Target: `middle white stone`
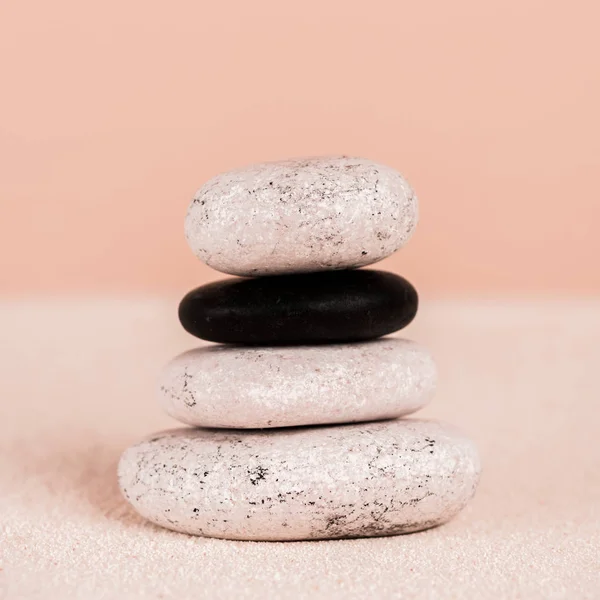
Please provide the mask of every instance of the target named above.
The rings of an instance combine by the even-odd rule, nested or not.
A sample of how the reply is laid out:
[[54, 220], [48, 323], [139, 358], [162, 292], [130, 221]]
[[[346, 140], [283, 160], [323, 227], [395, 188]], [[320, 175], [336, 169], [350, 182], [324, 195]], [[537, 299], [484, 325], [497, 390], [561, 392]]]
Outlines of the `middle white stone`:
[[179, 355], [166, 366], [160, 378], [159, 395], [161, 405], [169, 415], [183, 423], [195, 426], [226, 428], [267, 428], [308, 425], [358, 422], [400, 417], [416, 411], [424, 406], [434, 394], [437, 378], [435, 363], [428, 351], [414, 342], [405, 339], [384, 338], [373, 341], [349, 344], [290, 347], [263, 347], [205, 346]]

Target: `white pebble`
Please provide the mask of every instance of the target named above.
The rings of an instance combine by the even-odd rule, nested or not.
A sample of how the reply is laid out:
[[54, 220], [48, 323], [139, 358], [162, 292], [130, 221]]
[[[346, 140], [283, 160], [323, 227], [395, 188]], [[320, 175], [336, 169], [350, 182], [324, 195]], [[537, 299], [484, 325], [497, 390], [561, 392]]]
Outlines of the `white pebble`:
[[347, 344], [288, 347], [257, 347], [207, 346], [184, 353], [169, 363], [162, 372], [159, 384], [159, 402], [169, 415], [183, 423], [197, 426], [231, 428], [260, 428], [368, 421], [403, 416], [422, 408], [433, 397], [437, 376], [435, 363], [427, 350], [412, 341], [393, 338], [382, 338], [375, 341]]
[[480, 466], [478, 455], [473, 443], [449, 426], [434, 421], [397, 420], [393, 421], [326, 427], [282, 429], [267, 432], [230, 431], [187, 428], [160, 433], [126, 450], [119, 463], [119, 482], [124, 496], [141, 515], [154, 523], [179, 532], [212, 537], [246, 540], [292, 540], [391, 535], [417, 531], [444, 523], [458, 513], [473, 495], [479, 478]]
[[365, 159], [342, 157], [321, 157], [289, 160], [256, 165], [220, 174], [209, 181], [197, 192], [189, 208], [185, 222], [185, 231], [188, 244], [199, 259], [218, 271], [243, 276], [253, 276], [351, 268], [372, 264], [392, 254], [408, 241], [418, 221], [417, 198], [409, 185], [399, 173], [392, 168]]

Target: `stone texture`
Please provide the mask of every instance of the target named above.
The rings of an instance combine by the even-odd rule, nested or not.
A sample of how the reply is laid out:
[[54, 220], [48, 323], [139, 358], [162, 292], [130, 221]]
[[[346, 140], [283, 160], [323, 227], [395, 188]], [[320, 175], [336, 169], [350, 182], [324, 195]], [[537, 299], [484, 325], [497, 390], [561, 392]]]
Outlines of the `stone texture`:
[[416, 314], [418, 306], [418, 293], [408, 281], [391, 273], [363, 269], [287, 276], [268, 277], [249, 279], [233, 278], [204, 285], [188, 293], [180, 303], [179, 316], [182, 325], [189, 333], [206, 340], [224, 343], [257, 344], [288, 344], [359, 341], [371, 339], [397, 331], [410, 323]]
[[449, 426], [434, 421], [396, 420], [384, 422], [326, 427], [282, 429], [265, 432], [183, 429], [159, 433], [125, 451], [119, 465], [119, 482], [124, 496], [140, 514], [154, 523], [176, 531], [213, 537], [247, 540], [291, 540], [378, 536], [414, 532], [444, 523], [460, 511], [472, 496], [478, 482], [480, 467], [478, 455], [473, 443]]
[[411, 413], [423, 407], [433, 397], [437, 378], [436, 367], [428, 351], [414, 342], [402, 339], [385, 338], [363, 343], [293, 347], [252, 347], [208, 346], [187, 352], [177, 357], [166, 366], [161, 375], [159, 385], [159, 397], [162, 408], [172, 417], [186, 424], [197, 426], [231, 428], [263, 428], [367, 421], [397, 417]]
[[402, 247], [410, 237], [418, 221], [417, 199], [409, 185], [395, 169], [368, 160], [343, 156], [297, 159], [255, 165], [221, 174], [208, 181], [196, 194], [189, 208], [185, 222], [185, 232], [188, 243], [198, 258], [216, 270], [235, 275], [248, 276], [268, 275], [359, 267], [379, 261]]

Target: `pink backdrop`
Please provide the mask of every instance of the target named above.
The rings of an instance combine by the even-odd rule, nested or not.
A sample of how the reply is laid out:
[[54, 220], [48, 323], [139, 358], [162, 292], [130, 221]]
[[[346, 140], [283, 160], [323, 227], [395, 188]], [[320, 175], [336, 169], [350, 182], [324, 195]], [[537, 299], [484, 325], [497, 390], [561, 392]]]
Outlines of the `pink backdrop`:
[[421, 290], [431, 294], [590, 293], [600, 292], [600, 36], [600, 4], [594, 0], [531, 0], [434, 2], [317, 0], [290, 3], [279, 0], [204, 2], [198, 0], [102, 2], [24, 0], [0, 3], [0, 284], [5, 293], [87, 290], [182, 291], [216, 274], [198, 262], [184, 244], [182, 221], [189, 198], [204, 181], [217, 172], [247, 163], [299, 155], [342, 153], [361, 155], [390, 164], [403, 172], [416, 190], [422, 205], [422, 223], [409, 246], [381, 266], [406, 274]]

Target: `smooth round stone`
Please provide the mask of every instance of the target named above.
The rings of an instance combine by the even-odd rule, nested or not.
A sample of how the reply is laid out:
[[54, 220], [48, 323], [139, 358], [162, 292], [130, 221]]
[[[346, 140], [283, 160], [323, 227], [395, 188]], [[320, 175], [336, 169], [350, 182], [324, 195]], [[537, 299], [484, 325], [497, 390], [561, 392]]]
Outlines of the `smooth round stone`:
[[436, 368], [430, 353], [414, 342], [402, 339], [385, 338], [369, 342], [336, 345], [261, 347], [209, 346], [189, 351], [177, 357], [166, 366], [160, 378], [159, 395], [161, 405], [168, 414], [181, 422], [195, 426], [227, 428], [264, 428], [369, 421], [403, 416], [422, 408], [434, 395], [437, 377]]
[[191, 334], [205, 340], [223, 343], [256, 344], [289, 344], [358, 341], [372, 339], [394, 332], [408, 325], [417, 314], [418, 296], [415, 289], [408, 281], [394, 274], [375, 270], [353, 270], [298, 275], [245, 279], [234, 278], [219, 281], [196, 288], [185, 296], [179, 305], [179, 317], [182, 325]]
[[473, 495], [479, 478], [480, 464], [475, 445], [452, 428], [436, 421], [396, 420], [384, 422], [326, 427], [282, 429], [260, 432], [191, 429], [172, 430], [155, 435], [125, 451], [119, 465], [119, 482], [124, 496], [141, 515], [159, 525], [184, 533], [241, 540], [292, 540], [379, 536], [414, 532], [444, 523], [458, 513]]
[[260, 164], [220, 174], [209, 181], [197, 192], [189, 208], [185, 221], [185, 233], [189, 245], [198, 258], [218, 271], [241, 276], [257, 276], [359, 267], [379, 261], [405, 245], [416, 226], [418, 219], [418, 205], [416, 196], [406, 180], [394, 169], [368, 160], [341, 156], [297, 159]]

